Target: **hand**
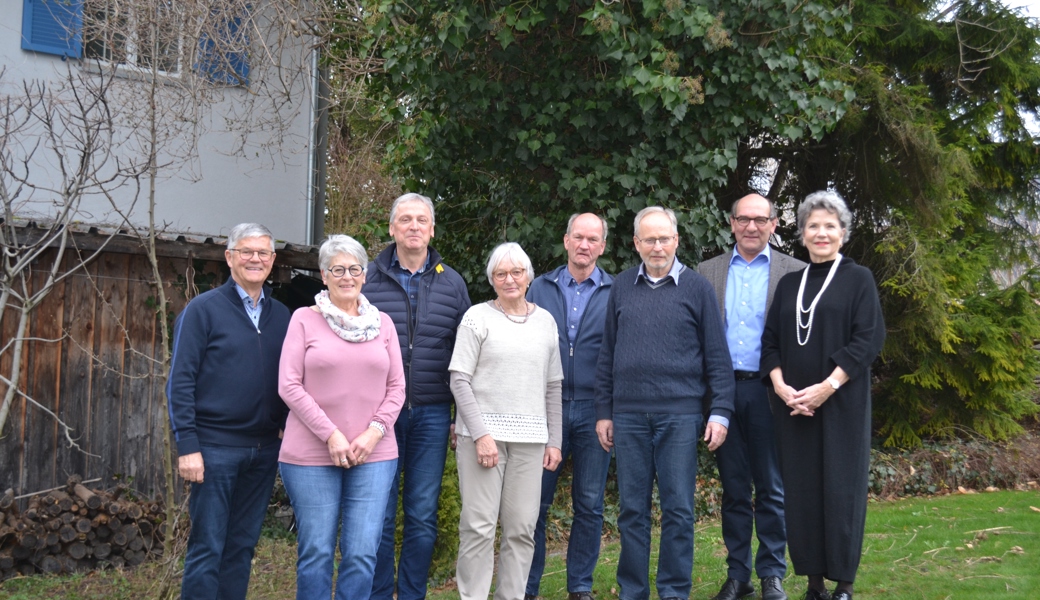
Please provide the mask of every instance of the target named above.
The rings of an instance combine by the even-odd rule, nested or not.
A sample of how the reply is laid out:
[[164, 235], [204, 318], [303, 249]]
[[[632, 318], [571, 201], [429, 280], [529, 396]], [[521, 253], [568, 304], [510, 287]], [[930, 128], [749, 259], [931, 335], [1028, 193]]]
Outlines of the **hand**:
[[381, 432], [373, 427], [369, 427], [352, 441], [350, 442], [349, 449], [353, 452], [355, 459], [355, 465], [364, 464], [367, 458], [371, 455], [378, 443], [382, 438]]
[[178, 457], [178, 469], [180, 476], [188, 482], [203, 483], [204, 477], [204, 462], [201, 452], [196, 452]]
[[543, 468], [550, 471], [555, 471], [562, 461], [562, 454], [560, 449], [554, 447], [546, 446], [543, 461]]
[[498, 454], [497, 445], [489, 433], [474, 441], [477, 451], [477, 460], [479, 465], [486, 468], [494, 468], [498, 463]]
[[835, 391], [829, 383], [823, 382], [808, 387], [797, 392], [793, 401], [788, 403], [788, 406], [792, 408], [792, 416], [802, 415], [807, 416], [813, 416], [816, 409], [818, 409]]
[[455, 425], [456, 424], [452, 423], [449, 428], [449, 445], [451, 450], [456, 450], [457, 446], [457, 436], [455, 432]]
[[601, 445], [605, 451], [610, 452], [613, 446], [613, 425], [612, 420], [605, 419], [603, 420], [598, 420], [596, 424], [596, 430], [597, 436]]
[[704, 440], [708, 445], [708, 449], [713, 452], [719, 448], [724, 442], [728, 433], [728, 429], [720, 423], [708, 421], [705, 430]]
[[349, 468], [357, 464], [356, 457], [350, 447], [350, 444], [343, 434], [337, 428], [326, 442], [331, 460], [334, 466], [339, 466], [345, 468]]

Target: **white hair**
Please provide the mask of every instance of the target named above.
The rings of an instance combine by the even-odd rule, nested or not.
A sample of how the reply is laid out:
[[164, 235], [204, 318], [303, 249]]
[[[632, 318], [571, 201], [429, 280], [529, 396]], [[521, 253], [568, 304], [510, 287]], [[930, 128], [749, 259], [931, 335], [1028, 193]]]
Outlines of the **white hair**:
[[503, 261], [508, 260], [515, 266], [526, 270], [529, 282], [534, 279], [534, 272], [532, 262], [520, 245], [514, 242], [506, 242], [497, 246], [492, 252], [489, 258], [486, 269], [486, 273], [489, 283], [493, 283], [493, 275], [495, 270]]

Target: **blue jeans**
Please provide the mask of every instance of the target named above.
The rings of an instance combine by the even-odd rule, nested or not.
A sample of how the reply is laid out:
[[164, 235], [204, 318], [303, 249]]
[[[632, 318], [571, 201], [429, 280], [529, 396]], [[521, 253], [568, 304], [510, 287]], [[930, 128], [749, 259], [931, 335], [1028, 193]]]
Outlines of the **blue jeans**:
[[246, 598], [251, 568], [251, 563], [272, 493], [281, 441], [275, 440], [266, 445], [249, 447], [201, 446], [203, 461], [203, 483], [192, 483], [189, 504], [191, 526], [184, 566], [181, 597], [187, 600], [205, 599], [240, 600]]
[[618, 523], [621, 539], [621, 550], [617, 571], [621, 600], [646, 600], [650, 597], [649, 581], [652, 493], [656, 476], [661, 508], [661, 533], [656, 584], [659, 598], [688, 598], [691, 587], [694, 534], [694, 500], [697, 466], [697, 446], [704, 419], [700, 414], [614, 413], [613, 422], [620, 504]]
[[751, 546], [753, 531], [757, 530], [759, 546], [754, 565], [759, 578], [773, 576], [784, 577], [786, 573], [785, 552], [786, 540], [783, 486], [776, 449], [773, 419], [765, 386], [758, 380], [736, 382], [735, 408], [725, 443], [717, 450], [716, 457], [723, 489], [722, 506], [722, 532], [727, 551], [728, 577], [746, 582], [751, 578]]
[[397, 600], [423, 600], [426, 596], [428, 575], [437, 535], [438, 503], [446, 457], [451, 416], [451, 405], [420, 405], [403, 408], [395, 424], [395, 432], [399, 453], [398, 466], [389, 490], [371, 597], [377, 600], [392, 600], [394, 591], [394, 562], [396, 522], [399, 484], [403, 473], [403, 538], [397, 570]]
[[[594, 401], [563, 401], [563, 437], [561, 449], [564, 461], [569, 454], [572, 458], [572, 496], [573, 518], [567, 553], [567, 590], [572, 593], [592, 591], [593, 572], [598, 560], [602, 532], [604, 493], [611, 454], [603, 450], [595, 431], [596, 419]], [[556, 471], [543, 470], [540, 511], [534, 539], [534, 554], [525, 594], [537, 596], [545, 563], [545, 529], [548, 510], [553, 502], [561, 465]]]
[[333, 565], [338, 538], [341, 557], [335, 589], [335, 600], [367, 600], [370, 595], [387, 494], [397, 463], [395, 459], [362, 464], [348, 469], [330, 466], [300, 466], [281, 462], [279, 466], [283, 482], [292, 504], [298, 527], [297, 600], [326, 599], [331, 598]]

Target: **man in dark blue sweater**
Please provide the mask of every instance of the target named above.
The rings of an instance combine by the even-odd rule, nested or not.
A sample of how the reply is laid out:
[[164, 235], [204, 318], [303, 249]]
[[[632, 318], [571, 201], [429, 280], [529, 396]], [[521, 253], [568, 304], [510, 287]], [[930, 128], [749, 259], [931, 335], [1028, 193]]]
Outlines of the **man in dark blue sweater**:
[[[562, 400], [563, 426], [562, 455], [564, 462], [570, 454], [572, 461], [572, 494], [573, 516], [567, 551], [567, 588], [570, 600], [592, 600], [593, 571], [598, 560], [602, 530], [604, 492], [610, 456], [599, 444], [595, 429], [596, 420], [594, 402], [595, 373], [603, 332], [607, 303], [613, 278], [596, 265], [604, 250], [607, 231], [606, 221], [594, 214], [572, 214], [563, 240], [568, 256], [567, 263], [533, 281], [527, 295], [528, 299], [553, 315], [558, 327], [560, 350], [564, 371]], [[543, 473], [540, 512], [535, 533], [535, 548], [524, 599], [537, 598], [545, 563], [545, 529], [548, 509], [552, 505], [560, 469], [552, 470], [544, 469]]]
[[276, 477], [280, 438], [288, 410], [276, 392], [280, 355], [290, 316], [288, 309], [272, 297], [264, 285], [274, 263], [274, 244], [271, 232], [261, 224], [245, 223], [232, 228], [225, 256], [232, 276], [222, 287], [200, 294], [187, 305], [176, 321], [172, 356], [167, 391], [171, 422], [178, 449], [179, 474], [192, 484], [189, 506], [191, 526], [182, 584], [182, 599], [245, 599], [252, 560]]
[[[657, 586], [660, 600], [689, 598], [693, 557], [694, 496], [696, 481], [698, 437], [702, 427], [709, 450], [714, 451], [724, 442], [733, 408], [734, 388], [733, 369], [714, 291], [706, 279], [683, 265], [674, 255], [678, 246], [677, 220], [673, 211], [652, 205], [636, 214], [634, 243], [643, 263], [616, 276], [608, 302], [603, 342], [597, 365], [596, 405], [598, 438], [604, 449], [616, 448], [620, 509], [618, 521], [622, 545], [617, 571], [620, 600], [646, 600], [650, 597], [649, 572], [652, 491], [656, 477], [662, 514]], [[704, 428], [702, 403], [709, 402], [710, 416]]]

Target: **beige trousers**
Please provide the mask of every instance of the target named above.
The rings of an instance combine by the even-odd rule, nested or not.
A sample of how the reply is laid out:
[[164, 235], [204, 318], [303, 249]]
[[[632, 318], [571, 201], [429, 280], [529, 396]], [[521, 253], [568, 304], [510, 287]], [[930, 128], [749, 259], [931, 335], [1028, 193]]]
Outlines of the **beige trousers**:
[[542, 468], [545, 445], [533, 443], [496, 442], [499, 454], [498, 465], [492, 469], [479, 466], [473, 438], [459, 435], [457, 447], [457, 461], [462, 502], [459, 529], [460, 543], [457, 562], [456, 579], [461, 600], [487, 600], [494, 574], [494, 546], [497, 522], [502, 524], [495, 600], [523, 600], [533, 555], [535, 530], [540, 507]]

